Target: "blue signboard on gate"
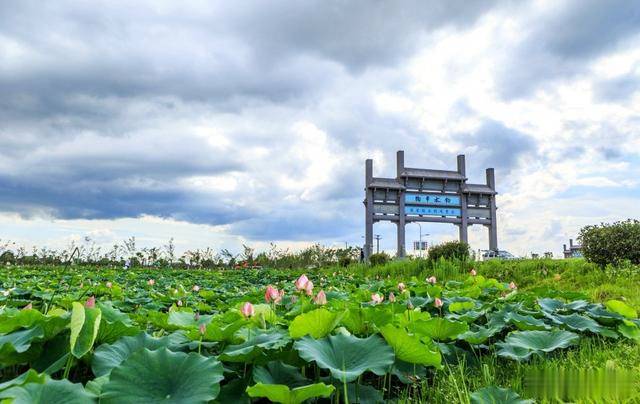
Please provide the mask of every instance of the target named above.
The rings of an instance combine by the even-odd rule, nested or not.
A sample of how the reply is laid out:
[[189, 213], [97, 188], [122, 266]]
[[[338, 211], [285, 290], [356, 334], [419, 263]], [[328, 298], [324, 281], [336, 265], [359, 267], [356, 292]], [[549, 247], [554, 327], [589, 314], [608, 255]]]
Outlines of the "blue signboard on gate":
[[427, 194], [405, 193], [405, 205], [421, 205], [444, 206], [460, 206], [460, 197], [455, 195], [441, 194]]
[[439, 216], [454, 216], [458, 217], [461, 216], [461, 211], [459, 208], [439, 207], [432, 207], [410, 206], [405, 206], [405, 215], [416, 215]]

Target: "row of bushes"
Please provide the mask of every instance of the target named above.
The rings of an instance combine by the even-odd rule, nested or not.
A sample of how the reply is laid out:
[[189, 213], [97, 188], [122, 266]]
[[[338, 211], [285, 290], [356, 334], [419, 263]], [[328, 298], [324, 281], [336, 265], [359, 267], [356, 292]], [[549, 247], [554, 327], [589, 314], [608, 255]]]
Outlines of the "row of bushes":
[[578, 240], [582, 245], [582, 252], [584, 257], [589, 261], [603, 267], [609, 264], [618, 265], [628, 262], [636, 265], [640, 264], [640, 221], [631, 219], [608, 224], [593, 225], [587, 226], [581, 229]]
[[[441, 259], [456, 259], [464, 261], [468, 259], [470, 254], [470, 249], [467, 243], [456, 241], [451, 241], [431, 247], [428, 253], [428, 260], [433, 261], [437, 261]], [[383, 265], [390, 261], [391, 257], [384, 252], [380, 253], [372, 254], [369, 259], [371, 265], [376, 266]]]

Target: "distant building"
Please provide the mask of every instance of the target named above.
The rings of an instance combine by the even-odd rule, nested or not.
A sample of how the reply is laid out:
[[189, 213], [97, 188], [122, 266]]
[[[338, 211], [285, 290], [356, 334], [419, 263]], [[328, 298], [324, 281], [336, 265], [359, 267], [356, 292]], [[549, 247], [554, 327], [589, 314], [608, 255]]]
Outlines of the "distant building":
[[428, 250], [428, 245], [427, 241], [414, 241], [413, 244], [413, 250], [416, 251], [424, 251]]
[[579, 258], [583, 257], [582, 252], [582, 246], [578, 244], [574, 244], [573, 239], [569, 239], [569, 246], [568, 250], [566, 244], [563, 245], [563, 250], [564, 258]]

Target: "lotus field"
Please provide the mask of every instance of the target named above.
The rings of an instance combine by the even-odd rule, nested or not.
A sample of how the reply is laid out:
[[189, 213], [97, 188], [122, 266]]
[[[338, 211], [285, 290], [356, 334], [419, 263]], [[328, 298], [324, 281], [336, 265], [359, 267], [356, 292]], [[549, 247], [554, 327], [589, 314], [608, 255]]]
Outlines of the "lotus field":
[[513, 279], [493, 279], [481, 266], [465, 267], [455, 276], [408, 276], [347, 268], [300, 271], [270, 270], [241, 270], [103, 269], [92, 267], [13, 267], [0, 268], [0, 399], [17, 403], [136, 403], [265, 402], [294, 403], [310, 402], [357, 403], [396, 402], [533, 402], [523, 387], [524, 370], [565, 363], [612, 362], [637, 366], [640, 321], [634, 307], [621, 299], [604, 299], [597, 303], [588, 295], [549, 287], [523, 288]]

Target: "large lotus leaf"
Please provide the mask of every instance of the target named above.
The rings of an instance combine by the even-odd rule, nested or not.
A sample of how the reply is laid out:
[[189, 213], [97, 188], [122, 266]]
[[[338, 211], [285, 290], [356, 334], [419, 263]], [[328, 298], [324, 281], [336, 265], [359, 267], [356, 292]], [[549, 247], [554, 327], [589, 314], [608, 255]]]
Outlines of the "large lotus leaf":
[[597, 321], [602, 324], [607, 325], [612, 325], [622, 320], [624, 317], [617, 313], [611, 312], [605, 309], [600, 305], [593, 305], [588, 308], [586, 312], [589, 316]]
[[528, 360], [533, 354], [537, 354], [537, 351], [531, 350], [528, 348], [509, 344], [505, 343], [496, 343], [496, 345], [499, 349], [496, 355], [518, 361]]
[[96, 377], [107, 375], [135, 352], [139, 351], [143, 349], [156, 350], [162, 348], [167, 348], [173, 345], [172, 341], [169, 337], [155, 338], [145, 333], [139, 333], [138, 335], [124, 337], [112, 344], [104, 344], [99, 346], [94, 353], [91, 364], [93, 372]]
[[379, 336], [373, 335], [367, 338], [358, 338], [351, 335], [337, 334], [318, 340], [307, 336], [295, 342], [294, 347], [302, 358], [308, 362], [315, 361], [320, 368], [330, 370], [332, 376], [336, 379], [343, 382], [351, 382], [367, 370], [379, 375], [383, 375], [389, 370], [395, 359], [393, 351]]
[[45, 383], [46, 379], [46, 375], [40, 374], [36, 371], [30, 368], [27, 372], [23, 373], [15, 378], [2, 383], [0, 383], [0, 392], [16, 386], [22, 386], [29, 383]]
[[14, 353], [25, 353], [31, 346], [32, 342], [37, 341], [41, 341], [44, 337], [44, 332], [41, 326], [35, 326], [31, 328], [13, 332], [9, 334], [0, 336], [0, 361], [7, 355]]
[[52, 338], [65, 328], [68, 322], [68, 314], [64, 311], [51, 311], [47, 316], [34, 309], [20, 310], [11, 308], [0, 311], [0, 334], [7, 334], [22, 328], [31, 328], [37, 325], [43, 329], [45, 339]]
[[405, 310], [404, 312], [395, 314], [394, 319], [394, 324], [401, 327], [407, 327], [417, 321], [423, 320], [427, 320], [431, 318], [431, 314], [425, 311], [421, 311], [418, 309], [411, 310]]
[[209, 324], [212, 320], [213, 315], [200, 315], [196, 317], [195, 313], [188, 311], [174, 311], [170, 312], [167, 320], [169, 324], [177, 327], [184, 328], [198, 328], [202, 324]]
[[[369, 385], [359, 384], [356, 382], [351, 383], [347, 383], [347, 397], [349, 403], [366, 404], [384, 404], [385, 402], [382, 392]], [[340, 402], [347, 402], [347, 400], [343, 400], [344, 384], [337, 382], [333, 382], [336, 389], [336, 393], [340, 395]]]
[[292, 389], [285, 385], [271, 384], [265, 384], [259, 383], [246, 389], [249, 397], [264, 397], [272, 402], [288, 404], [298, 404], [312, 398], [323, 397], [329, 397], [336, 388], [331, 385], [327, 385], [320, 383], [299, 387]]
[[439, 351], [433, 347], [422, 342], [418, 336], [410, 335], [402, 329], [397, 328], [391, 325], [388, 325], [381, 328], [380, 331], [389, 345], [392, 347], [398, 359], [411, 363], [439, 367], [441, 366], [441, 355]]
[[594, 320], [582, 315], [576, 314], [569, 315], [555, 315], [554, 318], [558, 323], [564, 325], [568, 328], [575, 331], [581, 331], [583, 332], [588, 330], [594, 333], [601, 333], [602, 327]]
[[484, 310], [470, 310], [460, 314], [454, 313], [450, 313], [445, 317], [450, 319], [459, 321], [463, 321], [467, 323], [472, 323], [479, 318], [485, 314]]
[[578, 311], [582, 311], [588, 307], [589, 303], [584, 300], [577, 300], [566, 303], [556, 299], [550, 298], [542, 298], [537, 300], [538, 305], [540, 306], [542, 310], [548, 313], [564, 312], [567, 313]]
[[355, 334], [367, 334], [374, 331], [374, 325], [380, 327], [393, 321], [393, 312], [386, 306], [368, 306], [370, 307], [356, 308], [350, 308], [342, 319], [342, 322], [349, 331]]
[[12, 387], [0, 393], [0, 399], [11, 399], [11, 404], [86, 404], [95, 402], [95, 397], [86, 391], [81, 384], [74, 384], [66, 380], [49, 380], [45, 383], [29, 383], [23, 386]]
[[633, 319], [638, 317], [638, 314], [636, 310], [625, 303], [621, 301], [617, 300], [610, 300], [605, 303], [606, 308], [610, 311], [621, 315], [629, 319]]
[[244, 319], [239, 319], [228, 323], [224, 323], [217, 319], [206, 325], [205, 332], [203, 336], [199, 330], [192, 330], [188, 332], [189, 337], [194, 340], [201, 338], [205, 341], [216, 341], [220, 342], [224, 341], [230, 343], [237, 342], [234, 337], [235, 333], [247, 323]]
[[71, 352], [76, 358], [80, 358], [90, 351], [98, 334], [101, 318], [101, 310], [97, 308], [87, 308], [83, 305], [77, 302], [73, 302], [70, 326], [71, 331], [70, 338], [70, 348]]
[[266, 304], [257, 304], [253, 306], [255, 314], [250, 320], [254, 325], [258, 326], [262, 326], [262, 322], [273, 324], [277, 323], [278, 320], [277, 315], [271, 307], [270, 305]]
[[449, 304], [448, 309], [451, 313], [456, 313], [470, 310], [474, 308], [476, 304], [472, 301], [456, 301]]
[[341, 320], [344, 312], [339, 313], [331, 312], [321, 308], [299, 315], [293, 319], [289, 326], [289, 333], [292, 338], [297, 339], [309, 334], [316, 339], [321, 338], [329, 334], [337, 325]]
[[213, 403], [220, 404], [230, 403], [237, 404], [251, 404], [252, 401], [246, 392], [248, 386], [246, 380], [240, 378], [236, 378], [225, 384], [221, 386], [220, 392], [216, 400], [213, 401]]
[[102, 388], [100, 402], [105, 404], [116, 403], [130, 403], [135, 404], [147, 402], [180, 403], [205, 403], [213, 399], [218, 395], [220, 388], [219, 383], [223, 378], [223, 369], [221, 363], [212, 357], [207, 358], [201, 355], [194, 353], [173, 352], [165, 348], [152, 351], [144, 349], [134, 353], [118, 367], [112, 370], [108, 381]]
[[426, 376], [426, 367], [419, 365], [414, 364], [403, 361], [396, 358], [396, 361], [391, 371], [391, 373], [397, 377], [402, 383], [409, 384], [417, 379], [422, 378]]
[[256, 366], [253, 370], [252, 375], [253, 379], [256, 383], [269, 384], [275, 384], [286, 385], [292, 388], [303, 386], [309, 383], [309, 380], [304, 377], [300, 372], [298, 368], [285, 364], [279, 361], [273, 361], [263, 366]]
[[538, 353], [543, 352], [550, 352], [561, 348], [565, 348], [576, 343], [579, 339], [578, 335], [572, 332], [561, 330], [554, 330], [552, 331], [526, 331], [514, 332], [508, 335], [504, 343], [495, 344], [502, 348], [498, 355], [510, 357], [514, 352], [521, 357], [525, 355], [524, 349]]
[[285, 347], [291, 340], [288, 334], [281, 330], [277, 329], [273, 329], [266, 332], [256, 332], [246, 341], [241, 344], [227, 346], [220, 356], [220, 360], [231, 362], [249, 362], [260, 356], [264, 351], [271, 350], [276, 350]]
[[505, 316], [505, 320], [510, 323], [515, 325], [518, 329], [523, 330], [546, 330], [552, 328], [546, 324], [543, 320], [537, 319], [530, 315], [522, 315], [516, 312], [510, 312]]
[[413, 332], [422, 336], [427, 336], [433, 339], [441, 341], [452, 340], [469, 330], [469, 327], [467, 323], [455, 321], [438, 317], [427, 320], [417, 321], [410, 325], [410, 330]]
[[475, 327], [464, 333], [458, 336], [458, 339], [466, 341], [474, 345], [481, 344], [502, 330], [502, 327], [487, 327], [475, 326]]
[[519, 395], [510, 389], [495, 387], [497, 386], [489, 386], [471, 393], [470, 398], [472, 404], [525, 404], [534, 403], [534, 400], [527, 400], [521, 399]]
[[636, 342], [640, 342], [640, 329], [637, 325], [630, 321], [624, 319], [623, 323], [618, 326], [618, 331], [625, 337], [629, 339], [635, 340]]

